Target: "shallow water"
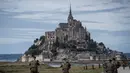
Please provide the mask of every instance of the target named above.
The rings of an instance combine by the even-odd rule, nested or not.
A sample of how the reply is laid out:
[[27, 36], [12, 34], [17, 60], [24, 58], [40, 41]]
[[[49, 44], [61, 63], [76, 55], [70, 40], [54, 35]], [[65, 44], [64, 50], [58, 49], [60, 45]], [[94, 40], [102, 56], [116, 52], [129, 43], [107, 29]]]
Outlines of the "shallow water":
[[16, 60], [22, 56], [22, 54], [0, 54], [0, 62], [6, 62], [4, 61], [9, 62], [13, 62], [18, 61]]

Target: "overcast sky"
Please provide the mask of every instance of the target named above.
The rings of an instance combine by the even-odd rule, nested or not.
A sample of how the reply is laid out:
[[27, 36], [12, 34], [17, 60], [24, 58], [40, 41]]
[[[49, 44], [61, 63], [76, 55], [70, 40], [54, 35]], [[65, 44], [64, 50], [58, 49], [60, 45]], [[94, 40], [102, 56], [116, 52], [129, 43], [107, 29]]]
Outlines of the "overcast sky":
[[[42, 35], [44, 35], [45, 31], [51, 31], [55, 29], [61, 21], [62, 22], [67, 22], [67, 19], [69, 11], [69, 0], [0, 0], [0, 54], [15, 53], [24, 53], [33, 43], [34, 38], [38, 38]], [[91, 36], [95, 41], [100, 42], [104, 42], [105, 45], [111, 49], [126, 52], [130, 52], [130, 38], [129, 40], [130, 34], [130, 0], [71, 0], [73, 17], [76, 19], [81, 21], [83, 26], [85, 27], [85, 25], [87, 29], [91, 34]]]

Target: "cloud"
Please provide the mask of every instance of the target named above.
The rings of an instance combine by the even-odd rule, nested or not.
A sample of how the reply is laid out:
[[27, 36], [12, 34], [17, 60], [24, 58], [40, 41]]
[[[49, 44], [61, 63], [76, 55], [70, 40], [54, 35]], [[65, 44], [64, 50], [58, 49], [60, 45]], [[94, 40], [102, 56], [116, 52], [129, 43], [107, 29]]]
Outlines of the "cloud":
[[[4, 1], [2, 2], [1, 0], [1, 7], [2, 5], [1, 9], [5, 11], [12, 12], [27, 12], [32, 11], [30, 12], [35, 11], [53, 11], [59, 9], [63, 10], [61, 11], [68, 10], [69, 4], [69, 0], [68, 1], [60, 0], [54, 0], [56, 1], [48, 0], [20, 0], [22, 1], [16, 0], [12, 0], [10, 1]], [[71, 0], [72, 7], [75, 12], [75, 10], [79, 11], [84, 10], [90, 11], [88, 10], [100, 10], [109, 8], [109, 9], [114, 7], [118, 7], [123, 5], [127, 6], [129, 2], [128, 1], [124, 4], [123, 4], [116, 2], [111, 2], [111, 0], [101, 0], [103, 1], [99, 0], [90, 0], [92, 1], [88, 0], [83, 0], [79, 2], [78, 0]]]
[[[83, 0], [80, 2], [76, 0], [73, 4], [73, 0], [72, 1], [72, 6], [73, 16], [77, 19], [82, 21], [83, 25], [88, 27], [88, 29], [92, 29], [107, 30], [114, 31], [123, 30], [127, 30], [130, 28], [127, 26], [123, 26], [124, 23], [128, 23], [130, 22], [126, 19], [122, 18], [123, 16], [127, 16], [126, 13], [123, 12], [127, 11], [130, 12], [129, 9], [129, 2], [127, 2], [127, 0], [122, 3], [118, 2], [118, 1], [106, 0], [98, 1], [100, 0], [95, 0], [89, 1], [91, 0], [85, 1], [87, 0]], [[11, 5], [16, 2], [18, 2], [15, 7], [17, 6], [17, 8], [10, 7], [14, 9], [7, 8], [6, 10], [4, 7], [4, 11], [9, 12], [19, 13], [15, 15], [14, 14], [13, 18], [20, 19], [28, 20], [29, 21], [42, 23], [53, 24], [57, 24], [61, 22], [66, 22], [68, 14], [69, 6], [69, 5], [68, 1], [64, 1], [56, 0], [53, 4], [51, 0], [43, 0], [45, 1], [40, 0], [34, 1], [36, 0], [30, 1], [31, 0], [24, 1], [26, 0], [22, 0], [20, 1], [11, 1], [11, 3], [7, 2]], [[62, 6], [60, 5], [63, 4]], [[129, 15], [128, 12], [127, 14]], [[4, 4], [3, 6], [5, 6]]]
[[[22, 14], [12, 17], [15, 18], [28, 19], [33, 19], [35, 21], [46, 22], [50, 21], [48, 22], [52, 21], [50, 22], [57, 21], [64, 21], [64, 20], [67, 16], [62, 14], [58, 14], [48, 13], [36, 13], [34, 14]], [[59, 16], [61, 17], [58, 17]]]
[[108, 48], [120, 51], [129, 52], [127, 50], [129, 46], [130, 42], [129, 39], [130, 35], [129, 31], [114, 31], [116, 32], [110, 31], [105, 31], [99, 30], [101, 31], [97, 30], [90, 30], [91, 33], [91, 37], [98, 42], [102, 42], [107, 46], [105, 47], [110, 47]]
[[2, 28], [5, 29], [10, 29], [16, 31], [45, 31], [46, 29], [34, 28]]
[[[0, 8], [6, 8], [2, 10], [5, 10], [3, 11], [14, 12], [19, 12], [34, 11], [48, 11], [62, 7], [64, 7], [64, 5], [62, 6], [61, 7], [59, 3], [58, 5], [55, 1], [53, 2], [50, 0], [36, 0], [38, 1], [34, 0], [23, 0], [19, 1], [13, 0], [15, 1], [5, 2], [1, 3], [2, 6], [4, 6]], [[49, 6], [51, 5], [55, 7], [53, 7]], [[58, 1], [58, 3], [60, 2], [62, 1]], [[14, 4], [16, 5], [13, 5]]]
[[[83, 13], [81, 14], [87, 14], [100, 13], [109, 12], [113, 12], [123, 10], [124, 10], [128, 7], [116, 7], [114, 8], [103, 9], [99, 10], [101, 9], [97, 10], [89, 10], [85, 9], [81, 10], [77, 10], [73, 13], [79, 14]], [[87, 7], [86, 6], [86, 8], [87, 8]]]
[[101, 24], [93, 23], [83, 23], [83, 26], [87, 27], [89, 30], [93, 30], [91, 29], [96, 30], [101, 30], [114, 31], [119, 31], [130, 30], [130, 27], [126, 26], [118, 25], [120, 24], [116, 25], [117, 24], [113, 25], [115, 24], [111, 24], [99, 23]]
[[32, 39], [26, 39], [14, 38], [0, 38], [1, 42], [0, 40], [0, 44], [15, 44], [23, 42], [32, 42], [34, 40]]
[[[73, 15], [76, 19], [80, 20], [84, 23], [83, 25], [88, 27], [88, 29], [92, 29], [107, 30], [114, 31], [123, 30], [127, 30], [129, 29], [129, 25], [125, 26], [122, 24], [129, 23], [130, 23], [128, 19], [123, 18], [121, 17], [125, 17], [129, 15], [128, 12], [130, 12], [130, 2], [127, 0], [120, 1], [112, 0], [90, 0], [83, 0], [79, 2], [78, 0], [71, 0]], [[19, 0], [21, 1], [13, 0], [9, 1], [2, 1], [0, 10], [1, 9], [6, 12], [13, 13], [17, 13], [12, 16], [12, 18], [28, 20], [29, 21], [42, 23], [53, 24], [57, 24], [60, 22], [66, 22], [68, 14], [69, 8], [69, 0], [67, 1], [55, 0], [53, 3], [52, 0]], [[127, 10], [127, 14], [126, 12]]]
[[130, 18], [130, 16], [124, 16], [124, 18]]
[[[42, 29], [38, 28], [40, 29], [36, 28], [0, 28], [0, 30], [1, 34], [3, 34], [0, 36], [5, 35], [13, 36], [18, 35], [31, 35], [29, 36], [34, 35], [41, 35], [45, 33], [43, 32], [50, 30], [48, 29]], [[4, 33], [1, 32], [6, 32]]]
[[104, 23], [102, 22], [94, 21], [82, 20], [82, 22], [87, 23]]
[[0, 44], [13, 44], [27, 42], [31, 42], [35, 39], [40, 37], [41, 36], [45, 34], [45, 31], [48, 31], [50, 29], [45, 29], [31, 28], [0, 28], [0, 29], [2, 32], [7, 31], [5, 33], [1, 33], [0, 38], [1, 42], [0, 40]]

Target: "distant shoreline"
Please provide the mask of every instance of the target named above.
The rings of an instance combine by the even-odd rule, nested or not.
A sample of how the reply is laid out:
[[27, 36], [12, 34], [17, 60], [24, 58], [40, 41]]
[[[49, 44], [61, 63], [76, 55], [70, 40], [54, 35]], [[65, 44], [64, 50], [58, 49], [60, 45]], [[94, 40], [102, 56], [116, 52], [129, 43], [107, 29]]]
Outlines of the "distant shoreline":
[[17, 59], [21, 57], [23, 54], [0, 54], [0, 62], [13, 62], [17, 61]]

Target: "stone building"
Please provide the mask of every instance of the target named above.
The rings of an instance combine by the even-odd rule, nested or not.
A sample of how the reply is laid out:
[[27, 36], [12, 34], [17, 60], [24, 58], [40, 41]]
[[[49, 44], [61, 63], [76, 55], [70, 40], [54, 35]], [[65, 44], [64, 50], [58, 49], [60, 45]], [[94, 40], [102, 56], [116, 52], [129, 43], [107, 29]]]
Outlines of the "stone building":
[[55, 31], [49, 31], [45, 32], [45, 34], [46, 40], [44, 40], [50, 44], [53, 44], [55, 42], [56, 38], [56, 36]]
[[[85, 28], [83, 27], [81, 22], [73, 18], [71, 10], [71, 6], [70, 9], [69, 15], [67, 20], [69, 21], [66, 23], [59, 23], [59, 27], [55, 29], [56, 37], [58, 37], [58, 40], [62, 43], [64, 43], [68, 41], [75, 40], [76, 42], [80, 42], [86, 44], [87, 42], [88, 40], [89, 42], [90, 37], [90, 33], [86, 30], [86, 26]], [[83, 48], [88, 47], [82, 44], [81, 46], [81, 44], [78, 46], [85, 47]]]
[[[70, 47], [71, 46], [70, 44], [76, 45], [75, 46], [76, 48], [74, 49], [85, 49], [89, 46], [87, 45], [90, 40], [90, 34], [87, 30], [86, 27], [83, 27], [81, 22], [78, 20], [74, 19], [71, 11], [71, 5], [70, 8], [69, 14], [67, 20], [67, 22], [65, 23], [59, 23], [58, 27], [54, 30], [56, 31], [49, 31], [45, 32], [45, 39], [46, 37], [45, 41], [46, 43], [44, 44], [47, 44], [47, 49], [46, 47], [47, 53], [48, 54], [50, 55], [46, 55], [49, 57], [47, 58], [51, 58], [52, 52], [50, 50], [54, 49], [53, 47], [53, 43], [56, 42], [57, 38], [59, 42], [60, 43], [64, 43], [62, 44], [67, 43], [69, 43]], [[58, 53], [59, 53], [57, 57], [59, 59], [62, 57], [66, 57], [70, 55], [66, 54], [66, 51], [62, 52], [61, 55], [59, 51]], [[43, 54], [46, 54], [44, 51]], [[77, 44], [72, 43], [74, 42]]]
[[[30, 62], [35, 59], [30, 55], [23, 55], [20, 60], [20, 62]], [[40, 61], [38, 62], [43, 62], [44, 58], [45, 57], [41, 54], [39, 55], [35, 55], [37, 61], [38, 60]]]

